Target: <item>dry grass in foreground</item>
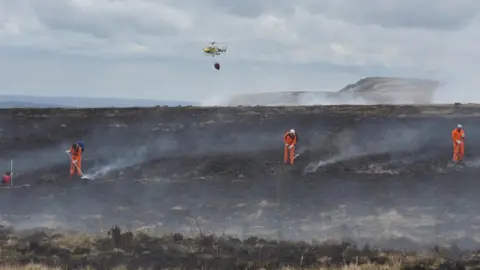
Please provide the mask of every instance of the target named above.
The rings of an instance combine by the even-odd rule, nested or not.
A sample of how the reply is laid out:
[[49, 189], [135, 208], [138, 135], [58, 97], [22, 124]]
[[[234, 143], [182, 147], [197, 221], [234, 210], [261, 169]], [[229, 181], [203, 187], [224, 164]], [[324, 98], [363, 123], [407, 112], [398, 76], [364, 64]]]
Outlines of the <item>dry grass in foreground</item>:
[[121, 232], [118, 227], [113, 227], [106, 237], [98, 237], [84, 234], [66, 235], [38, 231], [20, 236], [9, 230], [0, 231], [0, 265], [0, 269], [129, 269], [248, 269], [256, 270], [261, 269], [321, 269], [328, 270], [332, 269], [355, 270], [365, 269], [372, 270], [388, 269], [417, 270], [428, 269], [455, 270], [479, 268], [480, 256], [476, 253], [463, 254], [439, 248], [435, 249], [431, 256], [420, 256], [411, 252], [383, 251], [368, 247], [358, 248], [348, 243], [340, 242], [336, 243], [332, 242], [314, 245], [302, 242], [272, 241], [251, 237], [243, 241], [229, 237], [220, 237], [212, 235], [203, 235], [192, 238], [177, 234], [154, 237], [143, 233]]
[[[320, 270], [379, 270], [401, 270], [401, 265], [397, 264], [385, 267], [386, 266], [371, 264], [367, 264], [365, 265], [355, 266], [355, 265], [339, 267], [337, 268], [332, 267], [332, 268], [297, 268], [283, 267], [279, 270], [297, 270], [301, 269]], [[31, 264], [23, 266], [6, 266], [0, 267], [0, 270], [63, 270], [66, 268], [58, 267], [50, 267], [42, 265], [36, 264]], [[126, 270], [129, 269], [125, 266], [120, 266], [112, 269], [113, 270]], [[88, 267], [83, 269], [78, 270], [92, 270], [95, 268]], [[182, 268], [173, 268], [179, 270]]]
[[[431, 268], [418, 267], [412, 268], [403, 266], [400, 262], [383, 265], [369, 263], [361, 265], [348, 265], [333, 267], [309, 267], [305, 268], [295, 267], [281, 267], [276, 269], [283, 270], [344, 270], [390, 270], [413, 269], [433, 269]], [[49, 267], [44, 265], [36, 264], [29, 264], [24, 266], [6, 266], [0, 267], [0, 270], [64, 270], [66, 267]], [[128, 270], [133, 269], [126, 266], [118, 266], [110, 270]], [[78, 270], [91, 270], [96, 269], [92, 267], [87, 267]], [[173, 270], [190, 269], [186, 268], [177, 267], [171, 269]], [[460, 266], [455, 267], [451, 269], [467, 269]], [[268, 269], [260, 267], [255, 269], [259, 270], [264, 270]], [[436, 269], [445, 269], [440, 267]], [[204, 270], [209, 269], [207, 268], [203, 268]], [[143, 269], [142, 267], [137, 269]]]

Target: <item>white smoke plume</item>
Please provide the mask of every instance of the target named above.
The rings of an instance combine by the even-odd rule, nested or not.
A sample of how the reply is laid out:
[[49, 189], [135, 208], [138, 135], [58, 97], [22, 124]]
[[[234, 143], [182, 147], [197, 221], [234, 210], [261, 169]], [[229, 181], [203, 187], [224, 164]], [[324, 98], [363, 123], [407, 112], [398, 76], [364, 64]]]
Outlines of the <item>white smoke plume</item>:
[[[362, 145], [352, 143], [353, 136], [358, 136], [356, 132], [349, 130], [335, 136], [335, 143], [339, 146], [339, 153], [325, 160], [320, 160], [310, 163], [304, 170], [305, 173], [311, 173], [315, 172], [320, 168], [338, 162], [352, 159], [364, 156], [393, 152], [401, 150], [403, 151], [414, 150], [420, 147], [426, 138], [421, 136], [424, 132], [423, 130], [409, 129], [398, 127], [393, 129], [389, 129], [385, 131], [377, 130], [374, 132], [383, 132], [383, 136], [380, 140], [372, 138], [371, 140], [364, 141]], [[369, 132], [364, 130], [363, 132]]]

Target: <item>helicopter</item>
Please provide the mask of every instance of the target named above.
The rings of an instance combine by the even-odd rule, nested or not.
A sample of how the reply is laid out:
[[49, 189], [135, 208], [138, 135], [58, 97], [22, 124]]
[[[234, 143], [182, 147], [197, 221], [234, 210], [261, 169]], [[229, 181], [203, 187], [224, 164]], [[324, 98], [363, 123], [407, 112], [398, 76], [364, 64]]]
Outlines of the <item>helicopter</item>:
[[226, 54], [227, 48], [227, 46], [226, 45], [221, 48], [215, 45], [218, 43], [214, 42], [211, 42], [210, 45], [203, 48], [203, 52], [208, 55], [210, 55], [213, 57], [218, 56], [222, 54]]
[[[226, 54], [227, 48], [227, 46], [226, 45], [221, 48], [215, 45], [218, 43], [214, 42], [211, 42], [210, 45], [203, 48], [203, 52], [207, 55], [211, 55], [212, 57], [213, 58], [222, 54]], [[216, 70], [220, 70], [220, 64], [217, 62], [214, 63], [214, 67]]]

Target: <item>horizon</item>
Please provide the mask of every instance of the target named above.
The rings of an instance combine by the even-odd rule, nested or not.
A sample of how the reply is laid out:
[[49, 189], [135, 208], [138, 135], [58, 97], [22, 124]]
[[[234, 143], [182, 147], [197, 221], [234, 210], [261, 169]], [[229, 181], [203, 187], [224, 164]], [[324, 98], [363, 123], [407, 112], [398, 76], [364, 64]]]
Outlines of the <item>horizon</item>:
[[0, 97], [15, 97], [46, 98], [69, 98], [90, 99], [109, 99], [130, 100], [134, 100], [155, 101], [185, 101], [189, 102], [192, 100], [174, 100], [162, 99], [142, 98], [132, 97], [130, 98], [110, 96], [55, 96], [43, 95], [39, 95], [31, 94], [33, 95], [25, 94], [0, 94]]

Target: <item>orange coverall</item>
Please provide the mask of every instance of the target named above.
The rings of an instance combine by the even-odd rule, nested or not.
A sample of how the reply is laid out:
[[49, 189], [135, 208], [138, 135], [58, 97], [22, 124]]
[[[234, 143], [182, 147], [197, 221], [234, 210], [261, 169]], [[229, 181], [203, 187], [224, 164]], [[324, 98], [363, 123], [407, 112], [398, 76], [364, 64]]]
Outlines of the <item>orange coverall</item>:
[[[465, 134], [463, 129], [459, 128], [455, 128], [452, 132], [453, 150], [453, 161], [457, 162], [458, 161], [462, 161], [464, 156], [464, 140]], [[457, 141], [459, 141], [462, 143], [457, 143]]]
[[284, 136], [285, 149], [284, 150], [284, 162], [285, 164], [289, 163], [293, 165], [294, 161], [295, 146], [297, 142], [297, 138], [296, 134], [290, 134], [288, 131]]
[[[81, 176], [81, 171], [80, 173], [82, 162], [82, 158], [81, 147], [79, 147], [78, 144], [76, 148], [73, 147], [70, 149], [71, 157], [70, 176], [72, 177], [75, 173], [76, 170], [77, 172], [77, 174]], [[75, 163], [74, 163], [76, 160], [76, 166]], [[77, 167], [78, 165], [78, 169]]]

